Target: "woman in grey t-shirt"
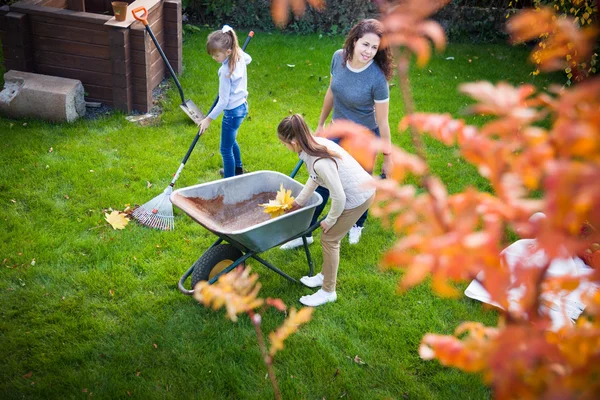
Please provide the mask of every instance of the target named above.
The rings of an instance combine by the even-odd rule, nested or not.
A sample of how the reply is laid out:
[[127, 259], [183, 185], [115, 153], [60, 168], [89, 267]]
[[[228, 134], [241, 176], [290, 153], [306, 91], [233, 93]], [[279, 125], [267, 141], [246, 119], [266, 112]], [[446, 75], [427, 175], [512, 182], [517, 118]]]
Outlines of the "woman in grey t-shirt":
[[[317, 133], [322, 130], [326, 121], [333, 110], [332, 121], [339, 119], [346, 119], [362, 125], [368, 128], [376, 135], [381, 137], [386, 145], [383, 152], [384, 160], [381, 173], [386, 176], [392, 167], [389, 155], [391, 149], [390, 130], [388, 118], [389, 110], [389, 92], [388, 81], [392, 74], [392, 59], [389, 47], [382, 48], [380, 44], [383, 33], [383, 24], [375, 19], [365, 19], [356, 24], [350, 31], [345, 41], [344, 47], [334, 53], [331, 65], [331, 76], [330, 85], [326, 93], [318, 124]], [[366, 211], [348, 233], [350, 245], [358, 243], [367, 215]], [[329, 196], [328, 190], [320, 186], [317, 190], [324, 198], [323, 205], [316, 209], [311, 226], [315, 222], [325, 205]], [[289, 241], [281, 249], [295, 248], [294, 241]], [[302, 245], [301, 240], [297, 245]]]

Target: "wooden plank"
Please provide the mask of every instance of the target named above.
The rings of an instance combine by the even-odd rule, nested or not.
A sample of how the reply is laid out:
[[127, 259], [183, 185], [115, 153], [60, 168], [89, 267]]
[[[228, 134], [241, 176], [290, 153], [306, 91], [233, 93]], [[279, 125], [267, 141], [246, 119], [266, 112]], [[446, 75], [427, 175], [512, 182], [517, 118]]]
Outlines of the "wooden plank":
[[103, 59], [109, 59], [110, 54], [108, 46], [93, 45], [87, 44], [76, 43], [58, 39], [54, 39], [37, 36], [32, 36], [32, 44], [34, 50], [51, 51], [59, 53], [79, 55], [80, 56]]
[[146, 64], [138, 64], [132, 63], [132, 72], [134, 77], [146, 80], [151, 78], [150, 71], [150, 66], [149, 62]]
[[112, 71], [113, 105], [118, 109], [123, 111], [130, 112], [131, 110], [132, 99], [131, 64], [129, 40], [129, 29], [120, 29], [112, 27], [110, 34], [110, 43]]
[[86, 11], [85, 6], [85, 0], [67, 0], [67, 9], [75, 11], [79, 11], [84, 12]]
[[123, 47], [111, 47], [110, 51], [111, 53], [110, 60], [113, 65], [113, 73], [125, 73], [115, 68], [115, 62], [118, 63], [125, 61], [131, 62], [131, 52], [130, 50], [131, 46], [125, 46]]
[[143, 113], [147, 113], [150, 111], [151, 107], [146, 106], [148, 105], [135, 104], [135, 102], [132, 106], [134, 110]]
[[108, 103], [109, 101], [111, 105], [113, 101], [112, 88], [108, 87], [99, 86], [91, 84], [84, 84], [84, 91], [88, 94], [84, 97], [87, 99], [94, 99], [94, 101], [99, 101], [104, 103]]
[[113, 107], [117, 109], [128, 113], [133, 111], [132, 96], [132, 87], [126, 88], [119, 88], [121, 89], [113, 88]]
[[31, 28], [34, 35], [66, 40], [74, 42], [95, 44], [108, 46], [109, 42], [108, 36], [108, 32], [71, 27], [66, 25], [59, 27], [58, 25], [42, 23], [43, 22], [36, 22]]
[[52, 17], [33, 14], [29, 16], [31, 17], [32, 24], [43, 23], [54, 25], [56, 25], [58, 30], [61, 27], [66, 26], [91, 30], [104, 33], [108, 35], [109, 28], [104, 26], [103, 24], [92, 24], [84, 22], [78, 20], [61, 18], [55, 15]]
[[166, 66], [162, 59], [157, 60], [151, 64], [150, 71], [150, 77], [154, 77], [159, 71], [163, 71], [163, 76], [166, 71], [167, 71]]
[[50, 7], [46, 7], [26, 4], [22, 1], [11, 5], [10, 8], [14, 11], [45, 17], [61, 19], [78, 22], [85, 22], [91, 24], [103, 25], [112, 17], [99, 14], [95, 14], [61, 9], [57, 9]]
[[166, 77], [164, 76], [170, 75], [167, 71], [166, 66], [165, 68], [163, 63], [163, 68], [157, 71], [154, 75], [151, 80], [150, 85], [151, 90], [155, 90], [153, 89]]
[[181, 7], [181, 0], [163, 0], [163, 4], [165, 8], [176, 8], [180, 9]]
[[23, 46], [8, 46], [5, 44], [3, 44], [3, 55], [4, 59], [11, 59], [16, 60], [21, 59], [27, 55], [27, 54], [31, 54], [31, 59], [33, 59], [33, 53], [31, 45]]
[[[148, 25], [149, 23], [152, 28], [152, 26], [157, 20], [162, 19], [163, 14], [163, 10], [162, 3], [161, 3], [151, 10], [149, 10], [149, 15], [147, 19]], [[140, 30], [144, 30], [145, 28], [144, 26], [141, 22], [137, 21], [131, 25], [129, 29]]]
[[67, 78], [80, 80], [84, 85], [89, 84], [93, 84], [97, 86], [107, 87], [110, 88], [112, 79], [110, 73], [103, 73], [91, 71], [87, 71], [69, 68], [59, 67], [43, 64], [37, 64], [35, 68], [36, 72], [47, 75], [58, 76]]
[[84, 100], [89, 103], [100, 103], [109, 107], [112, 107], [112, 101], [105, 100], [92, 98], [93, 97], [86, 97], [88, 96], [84, 97]]
[[102, 14], [107, 13], [105, 14], [112, 17], [112, 7], [110, 1], [100, 0], [85, 0], [87, 12], [92, 12]]
[[179, 60], [179, 62], [182, 58], [182, 48], [180, 47], [165, 47], [164, 52], [171, 63], [172, 61], [170, 60]]
[[[130, 39], [132, 44], [139, 47], [143, 46], [145, 40], [149, 40], [153, 49], [155, 46], [149, 34], [145, 33], [147, 34], [141, 36], [136, 34], [132, 34]], [[153, 31], [155, 37], [161, 46], [165, 45], [164, 44], [164, 30], [162, 29], [158, 31]]]
[[67, 0], [46, 0], [39, 3], [37, 4], [39, 5], [47, 7], [52, 7], [62, 9], [68, 9]]
[[145, 103], [149, 109], [150, 108], [152, 107], [152, 100], [151, 91], [150, 93], [146, 92], [142, 92], [135, 90], [133, 92], [133, 103], [144, 105]]
[[149, 54], [148, 52], [132, 51], [131, 54], [132, 61], [134, 65], [144, 65], [148, 62], [150, 63], [160, 58], [160, 55], [157, 49], [154, 47], [152, 51]]
[[[0, 7], [0, 33], [6, 32], [6, 19], [5, 17], [6, 15], [9, 11], [9, 7], [5, 5], [5, 6]], [[4, 41], [1, 42], [4, 43]]]
[[181, 45], [182, 41], [182, 35], [172, 34], [166, 34], [165, 36], [164, 47], [178, 47]]
[[169, 1], [164, 1], [163, 7], [164, 9], [164, 20], [167, 22], [173, 22], [178, 24], [182, 24], [182, 13], [181, 2]]
[[5, 15], [6, 29], [10, 34], [6, 35], [6, 41], [3, 43], [9, 46], [20, 47], [24, 47], [30, 43], [30, 34], [28, 15], [21, 13], [10, 12]]
[[4, 62], [4, 66], [6, 71], [13, 70], [28, 72], [34, 72], [33, 66], [33, 62], [25, 60], [18, 58], [15, 59], [5, 58]]
[[[145, 7], [150, 15], [151, 16], [154, 9], [158, 7], [162, 8], [162, 4], [161, 0], [136, 0], [129, 5], [127, 12], [127, 16], [125, 21], [117, 21], [113, 16], [108, 22], [107, 20], [106, 25], [121, 28], [129, 28], [132, 24], [136, 23], [141, 25], [141, 23], [137, 22], [134, 18], [131, 11], [141, 6]], [[147, 19], [150, 21], [150, 18]]]
[[28, 15], [14, 12], [9, 12], [4, 16], [6, 24], [6, 34], [3, 40], [3, 55], [5, 59], [5, 66], [7, 70], [11, 69], [15, 69], [26, 72], [33, 72], [33, 66], [32, 48], [30, 39], [29, 20]]
[[33, 58], [36, 63], [44, 64], [53, 66], [71, 68], [90, 71], [101, 72], [111, 71], [111, 61], [74, 55], [39, 50], [33, 51]]

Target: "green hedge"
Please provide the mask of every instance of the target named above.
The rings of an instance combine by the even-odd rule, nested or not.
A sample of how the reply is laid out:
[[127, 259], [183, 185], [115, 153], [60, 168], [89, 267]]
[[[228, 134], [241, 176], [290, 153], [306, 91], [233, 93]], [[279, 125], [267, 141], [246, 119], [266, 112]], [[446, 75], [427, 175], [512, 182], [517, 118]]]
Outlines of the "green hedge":
[[[270, 12], [271, 0], [188, 0], [186, 5], [184, 1], [185, 11], [191, 22], [216, 27], [226, 23], [237, 29], [241, 28], [268, 31], [276, 29], [273, 23]], [[373, 1], [365, 0], [327, 0], [327, 7], [322, 11], [318, 11], [308, 6], [303, 17], [295, 19], [290, 11], [290, 22], [285, 31], [297, 33], [321, 33], [344, 34], [360, 19], [377, 16], [377, 6]]]

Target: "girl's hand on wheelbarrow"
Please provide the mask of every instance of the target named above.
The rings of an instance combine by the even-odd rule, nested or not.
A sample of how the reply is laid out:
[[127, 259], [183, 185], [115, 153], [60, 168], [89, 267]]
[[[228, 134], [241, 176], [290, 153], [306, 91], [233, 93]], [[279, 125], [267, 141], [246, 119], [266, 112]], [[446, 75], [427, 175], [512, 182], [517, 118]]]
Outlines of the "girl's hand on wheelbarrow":
[[303, 207], [298, 204], [295, 200], [292, 204], [290, 209], [286, 210], [286, 213], [289, 213], [301, 208]]
[[201, 121], [199, 128], [200, 133], [202, 133], [211, 125], [209, 124], [213, 121], [208, 116]]
[[326, 221], [322, 221], [320, 224], [322, 229], [324, 233], [327, 233], [331, 227], [330, 225], [329, 227], [329, 225], [324, 222]]

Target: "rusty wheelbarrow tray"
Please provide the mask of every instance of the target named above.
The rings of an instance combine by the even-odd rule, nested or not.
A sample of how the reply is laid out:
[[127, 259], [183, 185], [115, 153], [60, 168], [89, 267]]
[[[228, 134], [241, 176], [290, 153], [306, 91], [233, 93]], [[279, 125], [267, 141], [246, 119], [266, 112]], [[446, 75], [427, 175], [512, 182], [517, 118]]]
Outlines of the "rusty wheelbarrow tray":
[[304, 207], [271, 220], [258, 205], [274, 198], [281, 185], [286, 189], [291, 190], [293, 196], [297, 196], [304, 186], [287, 175], [272, 171], [259, 171], [250, 173], [184, 188], [178, 189], [171, 194], [171, 202], [194, 220], [219, 238], [188, 270], [181, 278], [178, 287], [183, 294], [192, 294], [193, 290], [185, 289], [184, 282], [192, 275], [192, 288], [198, 281], [207, 280], [212, 284], [222, 275], [230, 271], [250, 258], [255, 259], [268, 268], [294, 282], [298, 281], [257, 255], [262, 252], [296, 238], [302, 237], [309, 267], [309, 274], [313, 276], [313, 264], [305, 237], [321, 224], [309, 226], [316, 207], [322, 203], [322, 197], [315, 192]]

